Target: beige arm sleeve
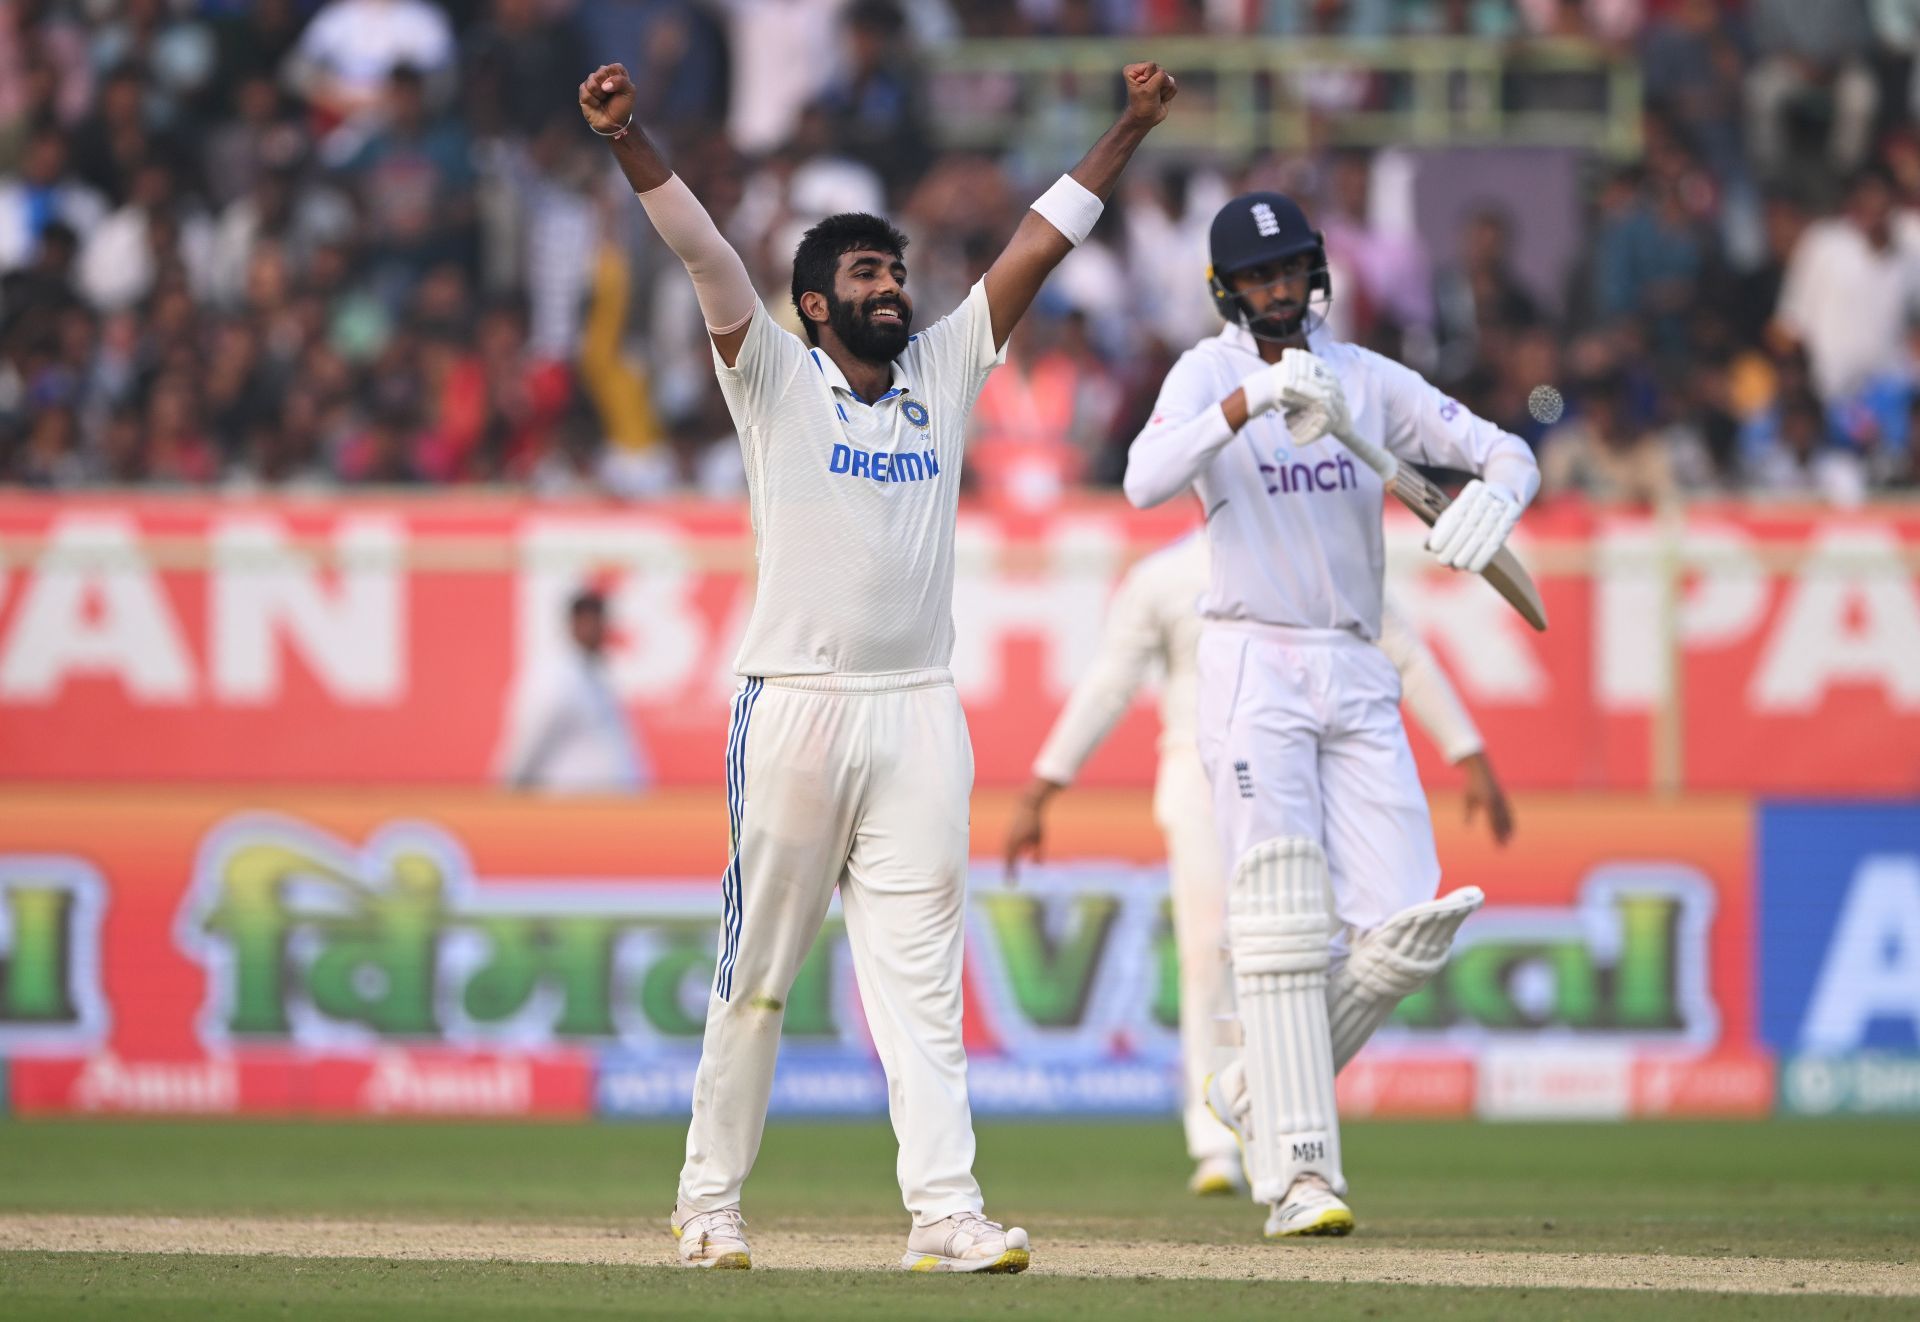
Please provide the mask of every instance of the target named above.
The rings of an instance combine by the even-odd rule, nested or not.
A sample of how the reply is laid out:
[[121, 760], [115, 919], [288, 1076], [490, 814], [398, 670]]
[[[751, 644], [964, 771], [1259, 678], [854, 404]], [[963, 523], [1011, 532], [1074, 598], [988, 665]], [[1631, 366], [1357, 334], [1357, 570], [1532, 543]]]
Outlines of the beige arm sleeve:
[[665, 184], [637, 195], [657, 231], [687, 269], [710, 334], [721, 335], [737, 330], [750, 319], [758, 299], [744, 263], [722, 234], [702, 206], [676, 173]]

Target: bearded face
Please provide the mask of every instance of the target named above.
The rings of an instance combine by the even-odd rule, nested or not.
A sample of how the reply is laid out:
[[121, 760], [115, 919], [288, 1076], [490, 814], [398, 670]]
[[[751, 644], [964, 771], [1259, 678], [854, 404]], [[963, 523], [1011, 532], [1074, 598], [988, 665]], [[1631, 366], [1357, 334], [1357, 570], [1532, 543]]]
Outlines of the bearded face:
[[836, 292], [827, 295], [829, 325], [839, 340], [856, 358], [873, 363], [889, 363], [904, 350], [909, 340], [912, 310], [904, 294], [896, 290], [879, 292], [844, 300]]

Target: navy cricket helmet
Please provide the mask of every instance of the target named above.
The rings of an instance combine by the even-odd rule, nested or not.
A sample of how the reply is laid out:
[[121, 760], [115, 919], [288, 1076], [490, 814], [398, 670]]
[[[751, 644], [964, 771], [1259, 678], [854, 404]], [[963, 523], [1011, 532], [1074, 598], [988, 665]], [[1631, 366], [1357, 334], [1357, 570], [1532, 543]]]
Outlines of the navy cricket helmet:
[[[1300, 204], [1277, 192], [1254, 192], [1231, 199], [1216, 215], [1210, 227], [1208, 280], [1216, 309], [1224, 319], [1247, 327], [1259, 339], [1286, 340], [1320, 324], [1332, 295], [1323, 234], [1311, 227]], [[1282, 260], [1304, 253], [1311, 254], [1307, 305], [1297, 317], [1251, 319], [1245, 301], [1230, 289], [1224, 277], [1248, 267]], [[1321, 296], [1317, 317], [1313, 306], [1315, 294]]]

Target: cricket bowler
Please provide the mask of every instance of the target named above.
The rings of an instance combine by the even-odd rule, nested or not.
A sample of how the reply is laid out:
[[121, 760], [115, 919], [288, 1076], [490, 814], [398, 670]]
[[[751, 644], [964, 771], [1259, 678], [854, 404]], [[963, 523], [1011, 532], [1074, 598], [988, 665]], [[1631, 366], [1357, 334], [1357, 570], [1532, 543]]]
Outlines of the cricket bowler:
[[[1209, 788], [1196, 743], [1197, 652], [1202, 623], [1197, 606], [1210, 581], [1205, 533], [1196, 531], [1144, 557], [1125, 574], [1109, 606], [1098, 652], [1046, 736], [1007, 832], [1004, 851], [1010, 879], [1023, 856], [1038, 857], [1044, 847], [1046, 810], [1112, 730], [1151, 671], [1160, 672], [1160, 732], [1153, 809], [1167, 846], [1173, 924], [1179, 967], [1179, 1034], [1182, 1054], [1183, 1126], [1189, 1157], [1196, 1163], [1187, 1187], [1198, 1196], [1244, 1192], [1243, 1163], [1233, 1135], [1207, 1110], [1205, 1080], [1231, 1059], [1223, 1057], [1217, 1021], [1232, 1010], [1223, 951], [1226, 889]], [[1463, 770], [1468, 821], [1483, 811], [1496, 841], [1504, 845], [1512, 830], [1511, 810], [1475, 722], [1431, 650], [1388, 598], [1383, 604], [1380, 646], [1398, 672], [1406, 706], [1446, 759]]]
[[913, 1220], [901, 1266], [914, 1271], [1020, 1272], [1030, 1263], [1028, 1233], [987, 1220], [972, 1168], [975, 1152], [962, 1039], [962, 938], [973, 756], [950, 670], [956, 514], [966, 421], [980, 389], [1048, 274], [1091, 230], [1128, 159], [1168, 111], [1176, 81], [1151, 62], [1125, 69], [1126, 109], [1077, 166], [1032, 204], [1004, 250], [956, 310], [915, 334], [902, 235], [883, 219], [848, 212], [809, 229], [795, 255], [790, 293], [806, 339], [781, 329], [757, 298], [744, 263], [634, 121], [634, 86], [620, 64], [599, 67], [578, 88], [587, 125], [607, 141], [656, 230], [689, 271], [712, 342], [715, 369], [744, 453], [759, 584], [740, 655], [725, 761], [732, 853], [722, 880], [723, 925], [672, 1228], [683, 1266], [748, 1268], [751, 1256], [739, 1201], [761, 1141], [788, 991], [838, 887], [863, 1005], [887, 1083], [903, 1201]]
[[1254, 1200], [1269, 1205], [1266, 1236], [1344, 1235], [1354, 1227], [1342, 1166], [1333, 1077], [1400, 1002], [1442, 966], [1456, 930], [1484, 899], [1472, 886], [1435, 900], [1440, 873], [1428, 809], [1401, 720], [1399, 676], [1380, 647], [1384, 559], [1381, 479], [1327, 434], [1348, 431], [1404, 460], [1479, 474], [1431, 528], [1426, 547], [1448, 567], [1478, 573], [1496, 554], [1539, 487], [1538, 469], [1525, 443], [1468, 411], [1408, 368], [1326, 334], [1323, 315], [1332, 293], [1323, 239], [1292, 199], [1266, 191], [1232, 199], [1210, 226], [1210, 289], [1227, 326], [1183, 354], [1169, 374], [1148, 424], [1132, 444], [1123, 486], [1131, 503], [1147, 508], [1194, 489], [1205, 517], [1211, 565], [1198, 650], [1197, 742], [1209, 781], [1222, 858], [1230, 866], [1226, 932], [1242, 1039], [1241, 1056], [1211, 1080], [1208, 1103], [1244, 1145]]

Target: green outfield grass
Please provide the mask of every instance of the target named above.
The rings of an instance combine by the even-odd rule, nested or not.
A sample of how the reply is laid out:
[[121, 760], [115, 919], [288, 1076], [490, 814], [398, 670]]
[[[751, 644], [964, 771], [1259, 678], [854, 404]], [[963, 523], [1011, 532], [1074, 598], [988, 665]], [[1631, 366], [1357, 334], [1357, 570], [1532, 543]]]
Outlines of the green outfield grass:
[[695, 1322], [751, 1322], [756, 1319], [1085, 1319], [1106, 1322], [1162, 1318], [1292, 1318], [1300, 1322], [1345, 1322], [1389, 1318], [1609, 1320], [1671, 1318], [1716, 1322], [1796, 1322], [1801, 1319], [1912, 1319], [1914, 1300], [1688, 1294], [1683, 1292], [1478, 1289], [1415, 1286], [1175, 1280], [1085, 1280], [1055, 1277], [941, 1278], [849, 1272], [709, 1275], [664, 1268], [571, 1267], [488, 1263], [300, 1262], [255, 1258], [129, 1255], [24, 1254], [0, 1256], [0, 1291], [9, 1319], [128, 1318], [149, 1322], [214, 1322], [228, 1318], [366, 1319], [502, 1319], [669, 1318]]
[[[19, 1252], [0, 1255], [0, 1316], [26, 1317], [571, 1317], [606, 1316], [827, 1318], [1002, 1315], [1120, 1318], [1311, 1304], [1313, 1320], [1429, 1312], [1448, 1317], [1914, 1317], [1916, 1299], [1877, 1299], [1201, 1280], [927, 1280], [874, 1273], [770, 1273], [720, 1281], [664, 1268]], [[1351, 1243], [1469, 1251], [1608, 1252], [1911, 1262], [1920, 1243], [1920, 1125], [1883, 1122], [1603, 1125], [1356, 1124], [1347, 1129], [1347, 1165], [1361, 1231]], [[677, 1126], [300, 1125], [294, 1124], [0, 1123], [0, 1213], [318, 1216], [553, 1224], [628, 1222], [647, 1245], [670, 1204], [683, 1135]], [[1042, 1256], [1050, 1239], [1182, 1244], [1257, 1241], [1260, 1213], [1248, 1202], [1188, 1198], [1177, 1128], [1167, 1123], [983, 1125], [978, 1166], [993, 1214], [1029, 1226]], [[745, 1203], [755, 1227], [871, 1234], [886, 1254], [904, 1237], [889, 1131], [873, 1124], [775, 1124]]]

